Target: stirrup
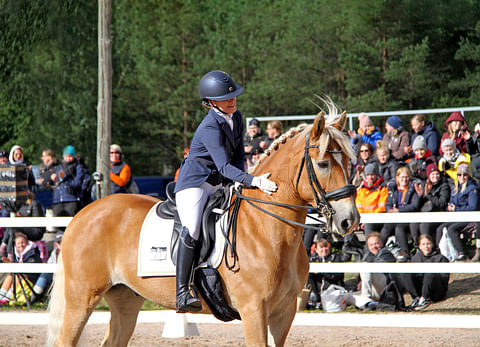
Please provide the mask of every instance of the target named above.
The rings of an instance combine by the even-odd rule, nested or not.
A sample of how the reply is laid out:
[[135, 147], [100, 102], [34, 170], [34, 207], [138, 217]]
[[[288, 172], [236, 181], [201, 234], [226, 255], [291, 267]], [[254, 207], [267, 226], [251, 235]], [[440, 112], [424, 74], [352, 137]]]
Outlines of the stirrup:
[[179, 294], [179, 296], [177, 296], [176, 305], [176, 313], [198, 312], [202, 310], [202, 305], [200, 300], [198, 297], [191, 294], [189, 290], [187, 292]]

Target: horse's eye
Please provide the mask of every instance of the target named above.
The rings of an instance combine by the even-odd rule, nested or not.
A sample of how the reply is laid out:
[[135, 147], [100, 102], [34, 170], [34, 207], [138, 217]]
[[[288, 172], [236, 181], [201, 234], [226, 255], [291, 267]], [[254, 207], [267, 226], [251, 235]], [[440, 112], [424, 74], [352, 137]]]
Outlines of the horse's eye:
[[329, 162], [326, 160], [321, 161], [317, 162], [318, 167], [321, 169], [327, 169], [329, 166]]

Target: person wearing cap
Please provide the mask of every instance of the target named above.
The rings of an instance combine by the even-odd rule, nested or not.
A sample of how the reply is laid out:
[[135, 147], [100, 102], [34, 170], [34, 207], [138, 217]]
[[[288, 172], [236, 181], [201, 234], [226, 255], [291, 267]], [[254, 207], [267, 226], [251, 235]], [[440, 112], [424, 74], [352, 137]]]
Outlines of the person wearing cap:
[[451, 183], [452, 187], [456, 185], [457, 181], [457, 175], [456, 171], [459, 164], [465, 163], [470, 165], [471, 159], [470, 155], [467, 153], [461, 153], [456, 146], [455, 141], [449, 138], [447, 138], [442, 141], [441, 149], [442, 147], [442, 156], [439, 160], [438, 165], [439, 171], [445, 174], [445, 175]]
[[110, 147], [110, 174], [109, 174], [111, 182], [110, 181], [111, 194], [122, 193], [127, 193], [129, 187], [132, 183], [132, 178], [130, 166], [123, 160], [124, 156], [123, 152], [121, 148], [118, 144], [112, 144]]
[[[389, 213], [414, 212], [418, 211], [418, 197], [412, 181], [410, 180], [411, 176], [410, 170], [405, 166], [399, 168], [397, 171], [395, 184], [388, 187], [389, 191], [386, 204], [386, 212]], [[405, 258], [408, 259], [409, 250], [408, 241], [408, 234], [410, 230], [408, 223], [389, 223], [384, 225], [381, 231], [381, 237], [384, 244], [391, 235], [395, 234], [397, 242], [401, 249]]]
[[[451, 191], [446, 179], [440, 171], [435, 163], [428, 164], [426, 169], [427, 179], [425, 186], [414, 182], [414, 187], [418, 197], [418, 210], [424, 212], [437, 212], [446, 210], [450, 197]], [[423, 223], [410, 223], [410, 231], [414, 243], [414, 247], [418, 249], [418, 239], [419, 235], [430, 235], [434, 240], [435, 236], [435, 229], [442, 223], [430, 222]]]
[[417, 136], [414, 141], [412, 147], [415, 156], [408, 163], [408, 167], [411, 172], [411, 176], [422, 181], [423, 184], [427, 180], [426, 169], [427, 165], [431, 163], [436, 163], [436, 158], [432, 155], [431, 151], [427, 147], [425, 140], [423, 136]]
[[[442, 144], [444, 140], [449, 139], [453, 141], [457, 149], [462, 153], [470, 153], [468, 148], [474, 147], [474, 142], [470, 132], [468, 128], [468, 124], [466, 120], [463, 115], [459, 112], [453, 112], [449, 116], [444, 123], [444, 127], [446, 131], [442, 134], [441, 141]], [[443, 155], [443, 149], [444, 148], [440, 147], [439, 152], [440, 155]], [[471, 153], [472, 154], [476, 152]]]
[[247, 133], [244, 138], [244, 149], [246, 158], [248, 161], [251, 157], [252, 153], [255, 149], [260, 148], [260, 144], [265, 138], [262, 131], [260, 127], [260, 123], [256, 118], [251, 119], [248, 125]]
[[404, 147], [409, 146], [410, 142], [410, 136], [408, 132], [403, 128], [403, 122], [400, 117], [394, 115], [388, 118], [385, 125], [386, 132], [383, 137], [383, 141], [387, 146], [390, 151], [391, 156], [397, 160], [402, 161], [408, 158], [407, 157], [404, 151]]
[[200, 225], [203, 210], [209, 196], [222, 187], [222, 182], [226, 179], [241, 183], [247, 188], [257, 188], [269, 195], [278, 190], [275, 182], [269, 179], [269, 173], [259, 176], [253, 176], [245, 172], [245, 156], [243, 139], [244, 127], [241, 113], [237, 110], [236, 99], [243, 91], [243, 87], [235, 83], [229, 75], [222, 71], [215, 70], [209, 72], [202, 77], [199, 83], [199, 93], [202, 105], [210, 110], [196, 130], [191, 144], [189, 153], [181, 166], [175, 189], [177, 208], [182, 227], [177, 255], [176, 268], [176, 308], [178, 313], [201, 311], [201, 303], [190, 284], [197, 242], [200, 235]]
[[[458, 180], [451, 195], [449, 203], [447, 206], [447, 211], [451, 212], [458, 211], [474, 211], [478, 210], [479, 197], [477, 184], [470, 174], [470, 165], [463, 163], [458, 166], [456, 172], [457, 172]], [[454, 246], [458, 253], [458, 256], [456, 260], [461, 261], [467, 260], [464, 244], [460, 238], [460, 235], [465, 227], [470, 223], [466, 222], [447, 222], [439, 226], [436, 231], [436, 241], [438, 246], [443, 234], [443, 228], [446, 228], [448, 234], [452, 241]], [[477, 240], [476, 243], [478, 249], [479, 247], [479, 234], [477, 231], [476, 236]]]
[[55, 186], [52, 209], [55, 217], [60, 216], [74, 216], [79, 210], [81, 206], [80, 202], [81, 194], [81, 189], [84, 178], [86, 174], [86, 168], [79, 163], [77, 159], [74, 147], [68, 144], [63, 150], [63, 159], [60, 164], [56, 169], [55, 173], [51, 177], [52, 181], [55, 182]]
[[382, 139], [383, 137], [381, 133], [377, 127], [373, 125], [372, 121], [366, 113], [361, 113], [358, 117], [359, 123], [359, 127], [357, 131], [352, 130], [348, 130], [348, 133], [351, 139], [351, 143], [355, 146], [356, 152], [357, 154], [360, 145], [364, 143], [370, 143], [375, 151], [377, 141]]
[[[359, 213], [382, 213], [386, 211], [386, 203], [388, 194], [388, 190], [384, 185], [384, 179], [380, 176], [377, 163], [368, 163], [364, 170], [365, 178], [360, 188], [358, 189], [355, 201]], [[363, 224], [365, 235], [367, 235], [374, 231], [381, 231], [381, 224], [372, 223], [374, 224]]]
[[5, 149], [0, 149], [0, 165], [7, 165], [9, 164], [8, 153]]
[[[440, 134], [438, 130], [432, 121], [428, 120], [424, 114], [416, 114], [411, 120], [411, 126], [414, 133], [411, 138], [411, 143], [413, 143], [417, 136], [423, 136], [426, 145], [426, 149], [430, 150], [431, 154], [435, 156], [439, 155], [440, 139]], [[405, 154], [410, 157], [414, 155], [414, 151], [413, 146], [404, 147]]]

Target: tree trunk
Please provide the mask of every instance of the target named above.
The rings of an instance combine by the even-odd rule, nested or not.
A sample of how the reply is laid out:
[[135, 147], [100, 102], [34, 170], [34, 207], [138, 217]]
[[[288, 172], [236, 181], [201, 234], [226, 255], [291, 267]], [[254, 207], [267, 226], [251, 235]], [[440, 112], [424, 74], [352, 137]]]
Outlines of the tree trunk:
[[112, 43], [110, 35], [110, 28], [112, 13], [112, 4], [111, 0], [99, 0], [98, 16], [98, 95], [97, 118], [97, 148], [96, 169], [103, 179], [97, 187], [97, 198], [106, 197], [110, 192], [110, 181], [109, 176], [110, 168], [109, 149], [111, 142], [111, 122], [112, 100]]

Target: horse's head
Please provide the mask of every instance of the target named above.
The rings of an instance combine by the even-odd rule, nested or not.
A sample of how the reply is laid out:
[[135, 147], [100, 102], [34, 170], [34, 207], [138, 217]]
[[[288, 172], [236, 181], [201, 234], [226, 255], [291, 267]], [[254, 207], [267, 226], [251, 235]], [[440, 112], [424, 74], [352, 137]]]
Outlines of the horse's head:
[[298, 194], [305, 200], [315, 207], [316, 211], [325, 216], [331, 229], [342, 236], [352, 231], [358, 225], [360, 217], [354, 199], [356, 190], [354, 186], [349, 183], [349, 170], [350, 160], [354, 154], [347, 136], [343, 132], [346, 120], [346, 112], [339, 115], [333, 103], [327, 103], [329, 110], [329, 115], [326, 120], [324, 113], [320, 111], [315, 120], [313, 126], [305, 129], [304, 153], [301, 162], [296, 183]]

